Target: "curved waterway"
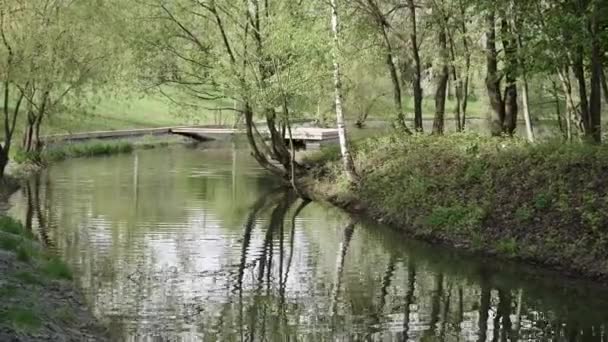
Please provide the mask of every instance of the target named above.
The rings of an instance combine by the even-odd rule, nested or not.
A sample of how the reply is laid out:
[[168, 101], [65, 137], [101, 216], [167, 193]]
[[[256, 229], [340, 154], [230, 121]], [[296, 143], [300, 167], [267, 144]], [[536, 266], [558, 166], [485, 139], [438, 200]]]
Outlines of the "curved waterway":
[[109, 157], [70, 160], [53, 165], [12, 198], [12, 212], [73, 267], [77, 284], [83, 289], [95, 315], [110, 326], [113, 341], [481, 341], [606, 341], [608, 330], [608, 293], [605, 288], [520, 265], [499, 262], [413, 241], [382, 226], [355, 220], [337, 209], [317, 203], [304, 203], [292, 194], [278, 189], [276, 183], [256, 166], [246, 150], [229, 145], [178, 146]]

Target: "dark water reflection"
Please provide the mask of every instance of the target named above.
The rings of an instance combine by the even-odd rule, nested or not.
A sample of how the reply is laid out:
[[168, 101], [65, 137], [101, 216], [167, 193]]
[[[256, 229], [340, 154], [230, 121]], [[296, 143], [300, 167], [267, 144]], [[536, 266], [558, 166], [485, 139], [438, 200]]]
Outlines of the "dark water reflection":
[[250, 160], [246, 151], [224, 146], [203, 149], [176, 147], [105, 158], [73, 160], [55, 165], [13, 197], [13, 213], [36, 232], [43, 242], [58, 252], [76, 269], [76, 280], [84, 290], [96, 315], [110, 324], [114, 341], [323, 341], [328, 340], [415, 341], [605, 341], [608, 318], [608, 290], [518, 265], [486, 260], [413, 241], [377, 225], [356, 221], [336, 209], [298, 199], [294, 194], [280, 190]]

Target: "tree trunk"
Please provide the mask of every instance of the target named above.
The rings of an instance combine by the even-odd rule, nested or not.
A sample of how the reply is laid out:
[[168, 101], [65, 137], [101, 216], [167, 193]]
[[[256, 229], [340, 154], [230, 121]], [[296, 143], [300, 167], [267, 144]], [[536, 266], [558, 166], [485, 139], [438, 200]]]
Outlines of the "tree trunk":
[[414, 70], [412, 82], [414, 97], [414, 130], [417, 132], [423, 132], [422, 107], [423, 93], [421, 85], [421, 70], [422, 70], [418, 43], [417, 30], [416, 9], [414, 0], [408, 0], [408, 5], [410, 10], [411, 36], [410, 34], [412, 52], [414, 61]]
[[561, 133], [565, 135], [566, 131], [564, 125], [561, 110], [561, 102], [558, 95], [558, 88], [556, 83], [555, 80], [551, 80], [552, 86], [552, 94], [554, 98], [555, 103], [556, 117], [559, 129]]
[[465, 56], [465, 68], [464, 72], [463, 93], [461, 114], [462, 116], [462, 122], [461, 127], [463, 131], [466, 127], [466, 120], [468, 104], [469, 84], [470, 77], [471, 57], [471, 53], [469, 49], [469, 44], [467, 34], [466, 19], [466, 12], [465, 7], [462, 1], [459, 1], [460, 8], [461, 12], [461, 26], [463, 45]]
[[501, 34], [505, 56], [506, 71], [505, 76], [506, 82], [504, 104], [505, 108], [504, 113], [503, 129], [506, 134], [513, 136], [517, 125], [518, 107], [518, 103], [517, 99], [518, 95], [516, 71], [517, 67], [517, 47], [515, 37], [507, 20], [503, 18], [501, 21]]
[[[393, 87], [393, 100], [395, 109], [397, 125], [402, 129], [408, 133], [411, 133], [407, 127], [403, 111], [402, 98], [402, 93], [398, 74], [397, 69], [393, 60], [393, 56], [392, 47], [389, 40], [385, 27], [381, 26], [382, 35], [385, 42], [386, 54], [386, 64], [389, 71], [390, 76]], [[381, 22], [379, 25], [383, 25]]]
[[595, 143], [600, 143], [602, 139], [601, 120], [601, 94], [602, 54], [599, 35], [601, 34], [599, 20], [599, 13], [598, 2], [594, 1], [591, 17], [592, 51], [591, 52], [591, 78], [590, 89], [589, 112], [589, 121], [590, 127], [589, 135]]
[[456, 100], [456, 104], [454, 108], [454, 113], [455, 127], [457, 132], [462, 132], [463, 129], [462, 124], [461, 115], [462, 105], [463, 87], [463, 83], [462, 79], [458, 75], [456, 64], [456, 57], [453, 36], [450, 34], [448, 34], [450, 50], [450, 57], [451, 59], [450, 66], [452, 77], [454, 83]]
[[492, 135], [496, 136], [501, 135], [504, 129], [503, 125], [505, 117], [505, 110], [500, 88], [500, 80], [498, 74], [498, 66], [497, 53], [495, 41], [496, 40], [495, 17], [494, 11], [490, 11], [486, 16], [486, 62], [487, 72], [485, 82], [491, 108], [490, 123], [490, 130]]
[[433, 125], [433, 134], [436, 134], [440, 135], [444, 133], [444, 129], [445, 107], [447, 87], [449, 76], [449, 71], [447, 61], [447, 38], [445, 29], [441, 27], [438, 37], [439, 44], [441, 51], [442, 59], [441, 63], [442, 65], [435, 96], [435, 115]]
[[[524, 117], [526, 129], [526, 135], [529, 142], [534, 142], [534, 134], [530, 115], [529, 96], [529, 87], [528, 83], [526, 65], [525, 61], [522, 57], [521, 59], [519, 59], [522, 72], [523, 90], [523, 105]], [[521, 29], [521, 25], [517, 25], [520, 26], [515, 28], [518, 32], [517, 36], [518, 46], [519, 50], [523, 49], [523, 40], [521, 34], [519, 33]]]
[[570, 80], [570, 73], [569, 68], [567, 65], [562, 72], [560, 69], [556, 70], [561, 82], [563, 91], [566, 101], [566, 106], [567, 110], [566, 117], [566, 135], [568, 141], [572, 141], [573, 136], [572, 133], [572, 119], [576, 113], [576, 108], [572, 94], [572, 86]]
[[605, 72], [603, 68], [601, 68], [602, 87], [604, 99], [605, 104], [607, 104], [608, 106], [608, 81], [607, 81]]
[[333, 56], [334, 78], [335, 104], [337, 125], [338, 129], [340, 146], [344, 170], [350, 182], [356, 182], [357, 178], [353, 160], [350, 151], [342, 103], [343, 103], [343, 98], [340, 63], [339, 61], [340, 41], [340, 33], [339, 18], [337, 4], [337, 0], [330, 0], [331, 9], [332, 11], [331, 22], [333, 37]]
[[33, 148], [34, 130], [36, 119], [35, 113], [34, 113], [32, 108], [29, 108], [28, 111], [23, 139], [22, 146], [23, 151], [27, 152], [31, 152]]
[[575, 57], [573, 59], [573, 71], [578, 83], [579, 96], [580, 102], [580, 107], [578, 111], [579, 127], [583, 132], [585, 136], [589, 136], [591, 133], [591, 129], [590, 127], [591, 123], [589, 119], [589, 104], [587, 96], [587, 88], [584, 65], [583, 56], [583, 47], [578, 47], [576, 52], [574, 53]]
[[8, 164], [9, 159], [7, 151], [1, 146], [0, 147], [0, 181], [3, 181], [4, 179], [6, 167]]

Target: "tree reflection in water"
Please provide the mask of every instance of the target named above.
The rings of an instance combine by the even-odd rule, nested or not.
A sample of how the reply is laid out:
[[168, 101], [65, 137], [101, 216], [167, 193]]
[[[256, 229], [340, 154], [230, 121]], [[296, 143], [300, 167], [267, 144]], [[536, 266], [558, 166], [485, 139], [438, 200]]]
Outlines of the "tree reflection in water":
[[[212, 162], [226, 155], [215, 150], [207, 152], [176, 151], [171, 164], [162, 162], [153, 152], [70, 164], [63, 169], [58, 164], [56, 173], [36, 176], [22, 189], [19, 214], [27, 227], [71, 264], [97, 315], [111, 323], [117, 341], [181, 340], [270, 341], [302, 340], [309, 341], [343, 340], [396, 341], [605, 341], [608, 316], [608, 290], [520, 265], [484, 259], [416, 241], [372, 223], [355, 221], [336, 209], [298, 199], [294, 193], [279, 189], [268, 192], [269, 182], [255, 174], [234, 176], [237, 168], [232, 154], [222, 170], [213, 165], [199, 171], [201, 153]], [[181, 163], [185, 165], [174, 172], [155, 168], [174, 168]], [[198, 171], [189, 179], [180, 170]]]

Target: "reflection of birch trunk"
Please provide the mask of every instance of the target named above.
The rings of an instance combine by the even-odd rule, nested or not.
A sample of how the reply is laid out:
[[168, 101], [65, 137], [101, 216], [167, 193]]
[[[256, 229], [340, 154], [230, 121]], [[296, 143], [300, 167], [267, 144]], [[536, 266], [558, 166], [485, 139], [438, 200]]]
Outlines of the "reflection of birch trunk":
[[139, 179], [139, 165], [138, 154], [134, 154], [133, 179], [133, 184], [134, 196], [135, 206], [136, 212], [138, 207]]
[[482, 273], [480, 282], [481, 292], [480, 299], [479, 314], [478, 329], [479, 327], [478, 336], [478, 342], [485, 342], [487, 338], [487, 326], [489, 315], [491, 291], [488, 280], [487, 279], [487, 275], [483, 274]]
[[517, 299], [515, 316], [515, 320], [513, 323], [513, 332], [514, 336], [513, 336], [512, 340], [516, 341], [519, 339], [519, 335], [521, 327], [521, 313], [522, 307], [523, 289], [519, 289], [517, 295]]
[[499, 302], [497, 312], [494, 323], [494, 336], [493, 340], [498, 342], [498, 335], [501, 341], [506, 342], [510, 337], [512, 332], [511, 329], [511, 322], [510, 318], [511, 310], [511, 294], [509, 290], [498, 289]]
[[446, 326], [447, 328], [449, 309], [450, 311], [451, 298], [452, 288], [452, 284], [449, 284], [448, 288], [447, 288], [445, 300], [443, 310], [441, 317], [441, 325], [440, 332], [439, 336], [441, 341], [445, 341]]
[[337, 313], [337, 308], [341, 286], [342, 286], [342, 279], [343, 271], [345, 263], [345, 257], [354, 232], [354, 221], [345, 226], [343, 239], [339, 247], [338, 254], [336, 262], [336, 274], [332, 296], [331, 311], [330, 315], [333, 316]]
[[464, 301], [463, 296], [464, 298], [463, 292], [463, 288], [459, 285], [458, 292], [458, 320], [457, 331], [460, 332], [462, 331], [461, 326], [464, 321]]
[[443, 273], [435, 273], [435, 287], [432, 293], [431, 300], [431, 319], [429, 323], [431, 328], [425, 333], [430, 336], [431, 336], [435, 333], [439, 319], [441, 303], [441, 298], [443, 290]]
[[235, 201], [236, 199], [236, 195], [237, 191], [236, 187], [237, 171], [237, 148], [236, 143], [233, 139], [232, 142], [232, 192], [232, 200]]
[[408, 281], [406, 293], [405, 298], [404, 309], [403, 336], [403, 340], [407, 341], [409, 337], [409, 333], [410, 313], [410, 306], [413, 304], [415, 287], [416, 277], [416, 270], [415, 265], [412, 259], [410, 258], [407, 268], [408, 268]]

